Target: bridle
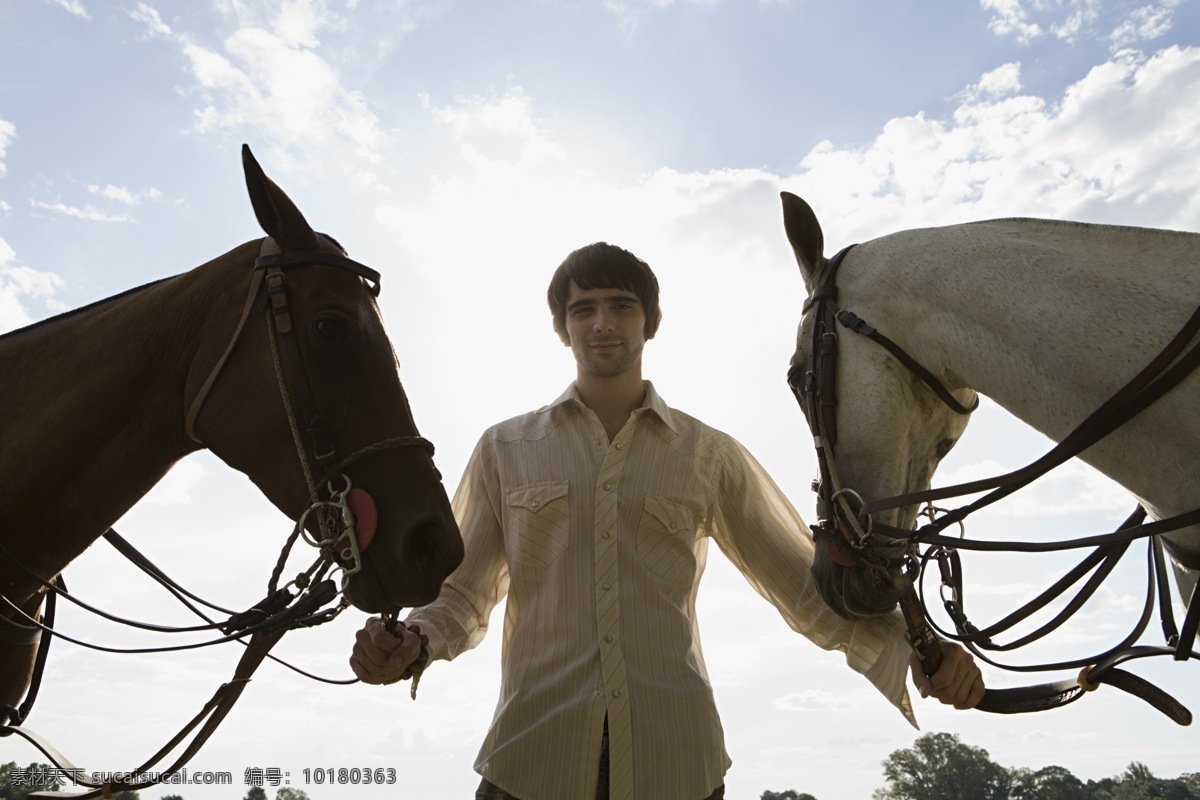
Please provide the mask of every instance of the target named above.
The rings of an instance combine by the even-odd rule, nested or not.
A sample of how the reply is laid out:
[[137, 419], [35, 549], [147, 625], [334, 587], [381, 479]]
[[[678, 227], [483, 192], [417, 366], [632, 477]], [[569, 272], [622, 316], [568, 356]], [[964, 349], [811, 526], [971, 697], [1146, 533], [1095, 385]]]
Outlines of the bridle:
[[[433, 456], [434, 445], [419, 435], [394, 437], [371, 444], [340, 461], [325, 416], [320, 412], [304, 365], [287, 290], [287, 268], [321, 265], [345, 270], [362, 278], [373, 298], [379, 296], [382, 276], [375, 270], [340, 254], [317, 250], [283, 252], [274, 239], [268, 236], [263, 240], [239, 320], [227, 346], [191, 402], [184, 421], [187, 438], [198, 444], [203, 444], [196, 434], [196, 424], [205, 402], [239, 340], [253, 309], [263, 308], [275, 375], [311, 503], [300, 517], [298, 529], [310, 543], [322, 550], [333, 547], [335, 534], [346, 543], [336, 556], [343, 569], [343, 582], [362, 568], [356, 538], [336, 531], [338, 518], [348, 528], [354, 520], [347, 498], [353, 485], [342, 469], [367, 454], [385, 449], [416, 446]], [[317, 521], [320, 539], [310, 539], [304, 524], [310, 515]], [[308, 457], [309, 448], [323, 479], [318, 483]], [[330, 495], [328, 500], [320, 499], [320, 487]]]
[[[321, 611], [345, 589], [350, 576], [361, 570], [362, 562], [349, 495], [353, 485], [344, 470], [363, 457], [391, 448], [418, 447], [433, 457], [434, 444], [417, 434], [380, 439], [342, 458], [335, 447], [333, 434], [315, 399], [301, 353], [294, 311], [289, 301], [287, 270], [293, 267], [322, 265], [345, 270], [360, 277], [373, 298], [380, 294], [380, 273], [346, 256], [321, 250], [283, 252], [271, 236], [263, 239], [238, 323], [227, 345], [187, 409], [184, 428], [190, 441], [203, 446], [196, 434], [196, 423], [206, 400], [235, 349], [254, 310], [262, 310], [267, 328], [275, 375], [310, 499], [284, 546], [268, 584], [268, 595], [249, 610], [237, 613], [204, 603], [231, 615], [224, 623], [213, 622], [181, 596], [188, 594], [111, 529], [104, 536], [121, 552], [211, 624], [169, 631], [220, 630], [224, 637], [198, 645], [149, 649], [137, 652], [177, 650], [237, 640], [247, 646], [231, 680], [221, 685], [205, 706], [174, 738], [139, 768], [105, 782], [94, 782], [34, 732], [22, 726], [36, 698], [53, 635], [63, 637], [53, 629], [55, 600], [58, 594], [83, 605], [66, 591], [60, 575], [50, 582], [35, 574], [0, 545], [0, 553], [40, 582], [46, 597], [46, 613], [41, 621], [23, 613], [10, 599], [0, 598], [16, 620], [0, 613], [0, 639], [17, 644], [38, 644], [33, 677], [21, 707], [0, 707], [0, 738], [16, 733], [31, 743], [62, 772], [93, 791], [72, 796], [83, 799], [112, 796], [115, 791], [140, 790], [160, 783], [179, 771], [204, 744], [231, 709], [256, 669], [287, 630], [321, 624], [334, 618], [349, 604], [343, 598], [336, 607]], [[321, 553], [314, 564], [280, 589], [278, 583], [293, 542], [301, 535]], [[171, 765], [155, 772], [155, 767], [187, 740], [193, 736]], [[342, 571], [340, 586], [328, 576], [332, 568]], [[315, 536], [307, 530], [310, 518], [317, 529]], [[121, 619], [137, 627], [155, 627]]]
[[[941, 661], [940, 643], [933, 631], [963, 643], [986, 662], [1009, 670], [1030, 671], [1083, 667], [1079, 680], [1012, 689], [988, 690], [978, 709], [1000, 713], [1017, 713], [1061, 706], [1106, 682], [1139, 696], [1182, 725], [1190, 723], [1191, 713], [1159, 688], [1114, 666], [1124, 661], [1154, 655], [1169, 655], [1179, 660], [1200, 656], [1190, 649], [1200, 626], [1200, 590], [1193, 593], [1181, 630], [1175, 627], [1163, 553], [1164, 543], [1177, 559], [1193, 568], [1200, 568], [1200, 553], [1188, 552], [1161, 539], [1158, 534], [1200, 523], [1200, 509], [1146, 524], [1144, 510], [1140, 508], [1114, 533], [1057, 543], [985, 542], [966, 540], [962, 522], [969, 514], [1017, 490], [1093, 445], [1160, 398], [1200, 365], [1200, 344], [1181, 356], [1185, 347], [1200, 331], [1200, 308], [1194, 313], [1180, 332], [1146, 368], [1039, 460], [1022, 469], [990, 479], [878, 499], [865, 499], [841, 482], [836, 461], [836, 380], [838, 325], [878, 343], [926, 385], [947, 407], [960, 414], [970, 414], [978, 405], [978, 394], [969, 405], [963, 404], [932, 373], [891, 340], [856, 315], [837, 306], [836, 275], [852, 244], [827, 261], [802, 309], [812, 317], [804, 368], [792, 366], [787, 381], [808, 419], [818, 458], [819, 478], [812, 484], [817, 496], [817, 520], [811, 531], [840, 567], [875, 570], [888, 580], [897, 597], [908, 631], [908, 639], [928, 675], [936, 671]], [[1026, 644], [1051, 632], [1092, 595], [1134, 539], [1150, 537], [1148, 595], [1142, 617], [1131, 634], [1109, 651], [1084, 659], [1022, 668], [1000, 664], [984, 655], [980, 649], [1007, 650]], [[959, 549], [1030, 552], [1085, 548], [1097, 548], [1060, 581], [1022, 609], [983, 631], [971, 624], [964, 611]], [[990, 636], [1008, 629], [1047, 605], [1093, 569], [1094, 573], [1063, 613], [1034, 633], [1008, 645], [995, 645]], [[942, 576], [942, 600], [958, 632], [953, 634], [936, 626], [914, 588], [930, 560], [937, 560]], [[872, 519], [877, 512], [926, 503], [927, 523], [915, 530], [898, 528]], [[1156, 584], [1166, 647], [1135, 646], [1150, 618]], [[986, 491], [990, 493], [952, 512], [934, 508], [933, 501]], [[957, 537], [943, 533], [952, 524], [961, 527]], [[920, 544], [931, 546], [922, 556]]]
[[[881, 541], [875, 536], [874, 523], [869, 515], [860, 515], [863, 499], [853, 489], [842, 484], [833, 451], [837, 442], [836, 406], [836, 375], [839, 326], [870, 339], [883, 347], [924, 383], [947, 406], [957, 413], [967, 415], [977, 408], [979, 400], [976, 394], [969, 405], [964, 405], [927, 369], [891, 340], [853, 313], [838, 307], [837, 271], [854, 245], [850, 245], [827, 261], [803, 307], [803, 313], [812, 315], [812, 328], [805, 344], [807, 352], [806, 369], [795, 367], [788, 373], [788, 384], [805, 412], [815, 444], [820, 476], [813, 488], [817, 495], [817, 521], [812, 527], [814, 536], [825, 542], [833, 559], [843, 566], [870, 564], [887, 568], [895, 560], [905, 560], [908, 543], [903, 541], [898, 552], [895, 540]], [[842, 534], [843, 528], [853, 533], [852, 545]], [[858, 509], [850, 506], [850, 499], [858, 500]]]

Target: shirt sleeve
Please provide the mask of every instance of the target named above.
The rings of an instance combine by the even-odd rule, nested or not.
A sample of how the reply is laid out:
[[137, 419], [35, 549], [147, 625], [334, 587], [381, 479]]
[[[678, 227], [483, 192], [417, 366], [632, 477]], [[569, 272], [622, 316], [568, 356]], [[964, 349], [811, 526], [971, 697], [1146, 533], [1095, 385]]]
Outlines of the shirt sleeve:
[[904, 625], [898, 609], [886, 616], [849, 620], [841, 618], [819, 597], [810, 570], [815, 552], [809, 528], [763, 468], [741, 444], [730, 438], [720, 472], [713, 515], [713, 539], [757, 591], [777, 608], [788, 625], [823, 649], [844, 652], [848, 665], [868, 679], [915, 727], [916, 722], [906, 687], [910, 649], [904, 637]]
[[489, 430], [480, 440], [468, 463], [452, 503], [452, 509], [463, 538], [465, 559], [445, 581], [438, 597], [433, 603], [413, 610], [405, 623], [418, 625], [429, 640], [428, 648], [431, 660], [452, 660], [462, 653], [477, 646], [485, 637], [491, 612], [508, 591], [509, 575], [504, 546], [499, 487], [494, 440]]

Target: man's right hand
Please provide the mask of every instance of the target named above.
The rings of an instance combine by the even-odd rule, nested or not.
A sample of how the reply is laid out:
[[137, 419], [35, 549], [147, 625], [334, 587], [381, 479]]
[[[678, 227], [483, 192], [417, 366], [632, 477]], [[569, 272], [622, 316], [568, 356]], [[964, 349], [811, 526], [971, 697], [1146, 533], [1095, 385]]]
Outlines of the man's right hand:
[[420, 636], [407, 628], [401, 623], [396, 624], [394, 633], [388, 630], [382, 619], [375, 617], [369, 619], [361, 630], [356, 633], [355, 643], [349, 663], [354, 673], [362, 682], [370, 684], [391, 684], [410, 676], [410, 666], [420, 658], [422, 644]]

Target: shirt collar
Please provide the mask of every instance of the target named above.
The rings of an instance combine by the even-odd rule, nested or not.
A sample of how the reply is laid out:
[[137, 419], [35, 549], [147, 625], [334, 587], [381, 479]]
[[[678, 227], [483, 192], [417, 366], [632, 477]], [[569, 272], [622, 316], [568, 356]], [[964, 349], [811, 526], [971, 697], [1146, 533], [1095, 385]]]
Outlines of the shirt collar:
[[[646, 380], [643, 384], [647, 392], [643, 404], [634, 413], [652, 412], [661, 419], [663, 423], [675, 433], [679, 432], [672, 410], [662, 399], [650, 381]], [[569, 403], [573, 403], [582, 408], [586, 407], [580, 398], [576, 385], [573, 381], [558, 398], [541, 410], [546, 411]]]

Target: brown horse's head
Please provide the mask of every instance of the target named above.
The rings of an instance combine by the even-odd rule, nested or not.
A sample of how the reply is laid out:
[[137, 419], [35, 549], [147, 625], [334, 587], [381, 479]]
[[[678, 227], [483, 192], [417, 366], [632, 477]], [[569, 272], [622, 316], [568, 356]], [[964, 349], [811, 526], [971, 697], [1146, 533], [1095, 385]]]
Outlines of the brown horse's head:
[[[375, 299], [377, 274], [349, 259], [336, 241], [314, 232], [289, 198], [263, 172], [247, 148], [243, 149], [246, 181], [256, 216], [269, 239], [237, 251], [243, 258], [225, 274], [227, 285], [210, 290], [215, 297], [188, 377], [189, 435], [245, 474], [290, 518], [299, 519], [315, 500], [325, 501], [352, 485], [346, 502], [356, 519], [362, 569], [349, 578], [344, 594], [358, 607], [369, 612], [388, 612], [433, 601], [445, 577], [460, 563], [464, 549], [428, 442], [419, 437]], [[252, 271], [245, 257], [255, 255], [278, 270], [267, 269], [262, 288], [248, 293]], [[307, 515], [305, 529], [319, 539], [317, 512]], [[245, 321], [236, 329], [239, 312]]]

